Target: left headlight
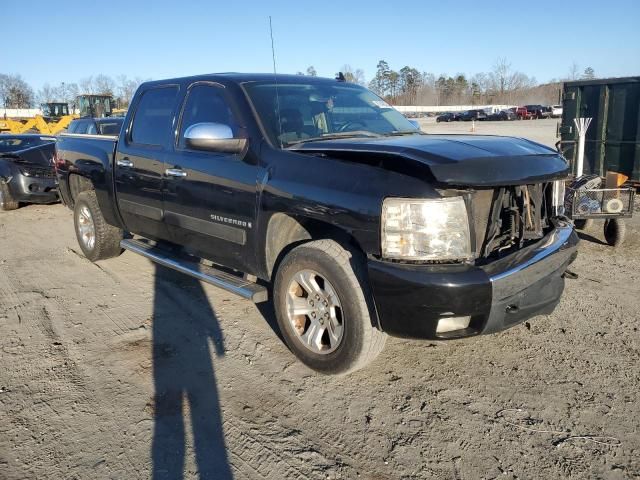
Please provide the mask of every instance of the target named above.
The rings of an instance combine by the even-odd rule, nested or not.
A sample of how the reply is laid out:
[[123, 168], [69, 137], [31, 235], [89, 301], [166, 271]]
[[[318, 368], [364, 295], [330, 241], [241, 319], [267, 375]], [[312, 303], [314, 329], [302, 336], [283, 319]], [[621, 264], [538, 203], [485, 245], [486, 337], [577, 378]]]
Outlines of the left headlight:
[[383, 258], [394, 259], [436, 261], [449, 260], [466, 260], [472, 258], [469, 223], [465, 202], [462, 197], [446, 197], [437, 199], [386, 198], [382, 207], [382, 227], [381, 238]]

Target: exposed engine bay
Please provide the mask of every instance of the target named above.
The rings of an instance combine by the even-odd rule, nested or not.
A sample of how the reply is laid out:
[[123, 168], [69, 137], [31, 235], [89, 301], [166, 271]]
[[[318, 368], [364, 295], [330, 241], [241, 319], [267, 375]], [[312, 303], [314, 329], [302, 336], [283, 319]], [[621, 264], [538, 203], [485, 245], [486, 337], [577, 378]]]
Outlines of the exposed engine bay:
[[472, 202], [473, 214], [473, 221], [476, 231], [476, 253], [478, 258], [493, 258], [504, 255], [521, 248], [531, 241], [541, 239], [550, 226], [549, 217], [551, 210], [550, 195], [551, 183], [539, 183], [529, 185], [509, 186], [475, 192]]

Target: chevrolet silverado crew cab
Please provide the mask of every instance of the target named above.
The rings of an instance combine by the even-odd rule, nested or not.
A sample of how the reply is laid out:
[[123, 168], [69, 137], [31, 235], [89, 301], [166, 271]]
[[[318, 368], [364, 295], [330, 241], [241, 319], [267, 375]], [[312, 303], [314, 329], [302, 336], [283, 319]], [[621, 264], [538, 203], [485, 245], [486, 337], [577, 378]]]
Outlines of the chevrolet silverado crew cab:
[[536, 315], [551, 313], [564, 291], [564, 270], [575, 257], [578, 240], [571, 223], [563, 214], [564, 180], [570, 172], [565, 159], [554, 150], [522, 138], [461, 135], [429, 135], [420, 131], [382, 99], [361, 86], [338, 80], [285, 75], [229, 73], [147, 82], [137, 90], [118, 138], [68, 134], [60, 136], [56, 166], [62, 200], [73, 209], [78, 244], [88, 259], [96, 261], [119, 255], [126, 249], [259, 303], [271, 296], [279, 327], [288, 346], [303, 363], [323, 373], [343, 373], [363, 366], [380, 352], [388, 335], [427, 339], [452, 339], [497, 332]]

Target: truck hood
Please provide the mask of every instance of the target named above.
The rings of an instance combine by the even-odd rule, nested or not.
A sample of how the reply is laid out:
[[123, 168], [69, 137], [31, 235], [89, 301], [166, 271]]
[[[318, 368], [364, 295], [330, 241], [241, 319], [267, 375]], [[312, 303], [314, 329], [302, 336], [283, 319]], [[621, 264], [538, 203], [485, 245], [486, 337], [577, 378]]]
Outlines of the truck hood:
[[322, 154], [347, 160], [375, 163], [389, 169], [409, 173], [426, 166], [436, 182], [453, 186], [491, 186], [529, 184], [566, 177], [569, 173], [569, 164], [556, 150], [526, 139], [513, 137], [466, 135], [429, 135], [392, 136], [369, 138], [355, 138], [328, 140], [298, 144], [290, 149], [295, 151]]
[[53, 167], [53, 159], [55, 152], [55, 143], [47, 143], [9, 152], [0, 152], [0, 159], [43, 167]]

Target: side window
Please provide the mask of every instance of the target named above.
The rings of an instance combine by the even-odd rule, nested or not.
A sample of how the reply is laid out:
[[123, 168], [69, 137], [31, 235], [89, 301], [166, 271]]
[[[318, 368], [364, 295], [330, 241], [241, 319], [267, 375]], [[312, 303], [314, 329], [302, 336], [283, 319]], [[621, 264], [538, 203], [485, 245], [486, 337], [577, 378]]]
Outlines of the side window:
[[80, 126], [82, 122], [80, 121], [73, 121], [70, 125], [68, 131], [69, 129], [69, 133], [78, 133], [79, 127]]
[[86, 134], [97, 134], [97, 131], [95, 122], [89, 122]]
[[153, 145], [162, 145], [170, 135], [174, 106], [176, 98], [178, 94], [178, 86], [154, 88], [144, 92], [136, 110], [131, 130], [131, 140], [133, 143]]
[[185, 148], [184, 135], [185, 131], [191, 126], [198, 123], [217, 123], [224, 124], [230, 127], [235, 137], [238, 133], [238, 125], [222, 93], [222, 88], [216, 86], [204, 84], [193, 85], [189, 90], [183, 111], [179, 139], [179, 148]]

